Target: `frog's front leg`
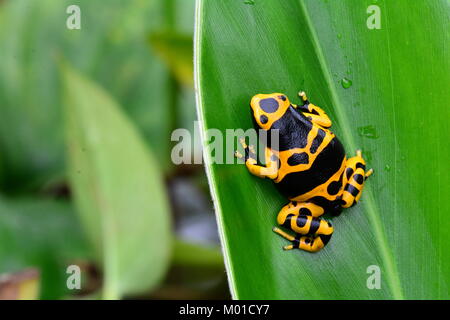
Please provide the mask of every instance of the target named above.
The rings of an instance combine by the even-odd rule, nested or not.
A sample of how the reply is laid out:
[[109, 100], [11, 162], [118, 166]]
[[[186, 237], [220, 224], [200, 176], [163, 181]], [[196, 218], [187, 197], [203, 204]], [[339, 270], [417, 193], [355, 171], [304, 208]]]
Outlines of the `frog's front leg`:
[[331, 237], [333, 232], [333, 228], [331, 224], [324, 219], [318, 217], [324, 213], [323, 208], [312, 203], [304, 203], [292, 202], [281, 209], [278, 215], [277, 220], [278, 223], [283, 226], [290, 229], [296, 233], [295, 237], [288, 234], [275, 226], [272, 230], [293, 243], [284, 247], [285, 251], [296, 248], [311, 252], [316, 252], [322, 249], [327, 244]]
[[309, 102], [305, 92], [302, 91], [298, 94], [303, 104], [297, 106], [304, 114], [312, 122], [324, 128], [328, 128], [331, 127], [332, 123], [330, 119], [323, 109]]
[[240, 142], [243, 147], [245, 152], [245, 157], [236, 151], [235, 156], [244, 160], [247, 168], [252, 174], [261, 178], [265, 178], [276, 179], [278, 172], [278, 159], [272, 152], [269, 148], [265, 147], [265, 165], [258, 164], [256, 153], [253, 145], [248, 146], [243, 138], [241, 138]]
[[344, 187], [342, 197], [342, 202], [341, 206], [345, 209], [354, 205], [359, 201], [364, 185], [365, 180], [373, 173], [373, 168], [365, 172], [365, 161], [362, 157], [361, 151], [357, 150], [355, 157], [349, 158], [346, 162], [346, 168], [344, 174]]

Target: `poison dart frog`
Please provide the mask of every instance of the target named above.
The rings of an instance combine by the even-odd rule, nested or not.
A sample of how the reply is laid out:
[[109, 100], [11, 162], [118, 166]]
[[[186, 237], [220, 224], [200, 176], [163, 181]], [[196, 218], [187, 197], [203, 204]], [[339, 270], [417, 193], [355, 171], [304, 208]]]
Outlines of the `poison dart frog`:
[[294, 232], [294, 236], [277, 227], [272, 230], [292, 243], [283, 247], [286, 251], [296, 248], [311, 252], [318, 252], [328, 243], [333, 233], [333, 226], [320, 216], [326, 213], [337, 215], [345, 208], [355, 205], [360, 199], [365, 180], [373, 173], [372, 169], [366, 171], [365, 162], [359, 149], [354, 157], [347, 158], [342, 144], [330, 129], [332, 122], [321, 108], [309, 102], [305, 92], [299, 92], [301, 104], [297, 105], [291, 103], [285, 95], [280, 93], [258, 94], [251, 99], [250, 106], [256, 130], [263, 129], [270, 135], [272, 130], [278, 130], [278, 145], [276, 146], [268, 140], [265, 146], [265, 166], [258, 162], [254, 146], [248, 146], [243, 138], [239, 139], [245, 151], [245, 156], [236, 151], [236, 156], [244, 160], [247, 168], [255, 176], [272, 179], [277, 188], [290, 202], [282, 208], [277, 217], [278, 224]]

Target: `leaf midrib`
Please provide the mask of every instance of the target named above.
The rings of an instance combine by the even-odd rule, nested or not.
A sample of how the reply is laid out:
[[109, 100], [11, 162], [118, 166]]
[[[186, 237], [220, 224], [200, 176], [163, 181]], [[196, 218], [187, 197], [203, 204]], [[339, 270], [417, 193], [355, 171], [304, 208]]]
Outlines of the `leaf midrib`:
[[[379, 211], [374, 200], [372, 188], [369, 183], [364, 190], [366, 200], [362, 203], [365, 207], [374, 230], [377, 246], [387, 272], [387, 281], [392, 294], [395, 299], [404, 299], [400, 280], [397, 269], [392, 257], [392, 253], [389, 248], [379, 215]], [[305, 18], [306, 26], [310, 33], [314, 52], [315, 52], [321, 69], [331, 95], [331, 101], [342, 129], [344, 139], [349, 146], [351, 150], [356, 150], [356, 144], [350, 129], [349, 122], [343, 108], [338, 96], [335, 85], [325, 59], [321, 46], [307, 10], [303, 1], [299, 0], [300, 7]], [[392, 75], [392, 67], [390, 71]]]

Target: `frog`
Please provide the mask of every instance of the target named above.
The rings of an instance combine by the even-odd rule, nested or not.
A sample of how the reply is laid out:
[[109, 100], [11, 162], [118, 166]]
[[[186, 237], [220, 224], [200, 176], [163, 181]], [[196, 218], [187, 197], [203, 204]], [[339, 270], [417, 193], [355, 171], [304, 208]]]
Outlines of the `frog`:
[[272, 180], [279, 192], [290, 201], [277, 214], [278, 227], [273, 227], [273, 231], [291, 243], [282, 247], [285, 250], [298, 249], [310, 252], [318, 252], [328, 244], [334, 231], [333, 225], [322, 216], [326, 213], [336, 217], [341, 214], [342, 210], [354, 206], [360, 200], [365, 182], [373, 173], [373, 169], [367, 170], [361, 150], [357, 150], [355, 155], [347, 158], [343, 144], [331, 130], [332, 122], [323, 109], [309, 101], [305, 92], [299, 91], [300, 104], [293, 104], [284, 93], [256, 94], [251, 99], [249, 107], [256, 132], [265, 131], [267, 137], [276, 129], [278, 136], [278, 144], [266, 138], [264, 149], [265, 164], [258, 161], [255, 147], [247, 144], [244, 138], [239, 139], [245, 153], [235, 152], [235, 156], [243, 160], [248, 171], [255, 176]]

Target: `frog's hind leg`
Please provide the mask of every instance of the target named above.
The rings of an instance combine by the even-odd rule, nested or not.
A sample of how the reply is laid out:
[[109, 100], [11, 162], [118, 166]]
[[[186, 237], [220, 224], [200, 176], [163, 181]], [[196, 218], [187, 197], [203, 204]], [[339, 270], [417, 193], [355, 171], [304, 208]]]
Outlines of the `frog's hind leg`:
[[274, 227], [273, 231], [288, 240], [292, 242], [292, 244], [283, 247], [284, 250], [289, 250], [297, 248], [303, 250], [310, 252], [318, 252], [328, 243], [331, 238], [333, 230], [331, 226], [326, 234], [320, 234], [315, 236], [296, 234], [295, 237], [285, 232], [278, 227]]
[[308, 202], [304, 203], [291, 202], [282, 209], [278, 215], [277, 222], [281, 225], [295, 232], [296, 236], [294, 237], [276, 227], [272, 230], [293, 243], [284, 247], [285, 251], [296, 248], [311, 252], [316, 252], [323, 248], [329, 241], [333, 232], [333, 228], [331, 224], [325, 220], [319, 217], [325, 211], [319, 206]]
[[282, 208], [278, 215], [278, 224], [284, 224], [280, 221], [286, 219], [288, 215], [304, 215], [308, 216], [319, 217], [324, 214], [324, 209], [320, 206], [311, 202], [305, 202], [291, 201], [286, 205]]
[[356, 204], [359, 200], [361, 196], [364, 185], [365, 180], [373, 173], [373, 169], [366, 171], [365, 161], [362, 157], [361, 151], [358, 149], [356, 156], [348, 159], [346, 163], [346, 167], [344, 175], [344, 188], [342, 196], [342, 207], [347, 208], [352, 206]]

